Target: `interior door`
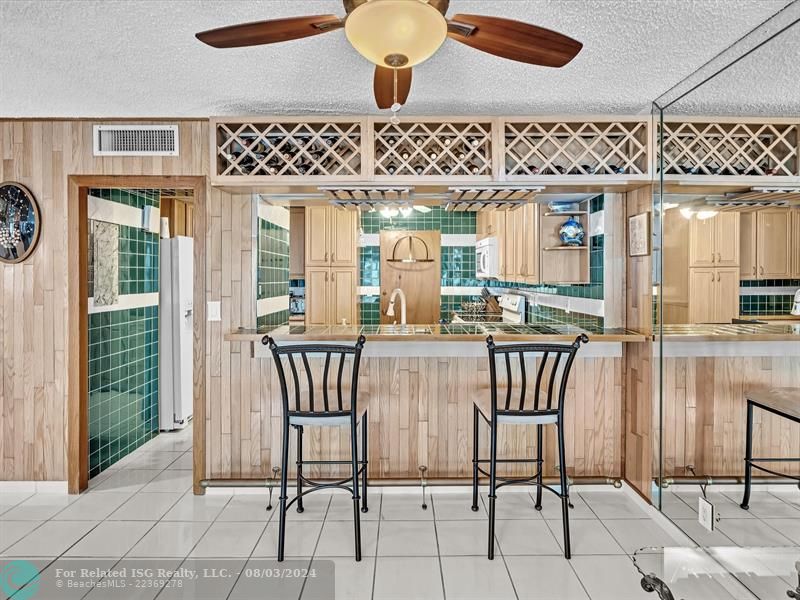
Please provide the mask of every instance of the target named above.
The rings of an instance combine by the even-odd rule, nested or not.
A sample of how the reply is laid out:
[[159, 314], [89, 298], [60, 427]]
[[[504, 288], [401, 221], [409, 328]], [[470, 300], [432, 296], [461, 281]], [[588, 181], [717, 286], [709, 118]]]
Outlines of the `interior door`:
[[[395, 304], [395, 316], [386, 316], [390, 295], [395, 288], [403, 289], [407, 302], [407, 324], [435, 324], [440, 320], [441, 284], [441, 236], [439, 231], [385, 231], [380, 231], [380, 259], [381, 295], [380, 299], [381, 323], [401, 323], [401, 310], [399, 298]], [[407, 258], [409, 254], [409, 237], [411, 237], [411, 255], [417, 259], [425, 259], [425, 244], [432, 262], [391, 262], [392, 257], [399, 259]]]
[[305, 313], [306, 325], [322, 325], [329, 324], [329, 311], [328, 291], [329, 285], [330, 269], [326, 268], [307, 268], [305, 277], [306, 285], [305, 308]]
[[339, 209], [331, 206], [329, 219], [331, 228], [330, 234], [331, 244], [331, 253], [330, 257], [331, 265], [337, 267], [347, 266], [352, 267], [357, 267], [357, 229], [358, 211], [351, 209]]
[[758, 274], [757, 269], [757, 218], [755, 212], [743, 212], [740, 217], [740, 279], [747, 280], [757, 279]]
[[762, 279], [787, 279], [791, 277], [792, 268], [790, 251], [791, 247], [790, 239], [791, 235], [791, 215], [789, 211], [784, 209], [766, 209], [758, 212], [758, 276]]
[[689, 308], [689, 319], [690, 323], [710, 323], [715, 321], [715, 315], [714, 304], [715, 306], [716, 274], [715, 269], [707, 268], [691, 268], [689, 275], [689, 291], [690, 295]]
[[716, 259], [715, 266], [731, 267], [734, 266], [738, 267], [740, 263], [740, 213], [736, 212], [721, 212], [708, 221], [712, 221], [715, 228], [714, 237], [714, 249], [716, 253]]
[[736, 268], [724, 268], [720, 269], [716, 269], [715, 296], [714, 306], [715, 310], [714, 322], [721, 323], [731, 323], [731, 320], [739, 316], [739, 270]]
[[329, 235], [328, 218], [330, 206], [313, 206], [306, 208], [305, 223], [305, 258], [306, 266], [328, 266], [330, 263], [329, 248]]

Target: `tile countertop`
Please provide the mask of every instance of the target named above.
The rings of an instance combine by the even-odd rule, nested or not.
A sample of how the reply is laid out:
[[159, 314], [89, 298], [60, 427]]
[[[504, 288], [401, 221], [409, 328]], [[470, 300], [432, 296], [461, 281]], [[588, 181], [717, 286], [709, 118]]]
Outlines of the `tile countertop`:
[[487, 336], [492, 335], [497, 342], [520, 341], [532, 341], [570, 343], [574, 341], [577, 335], [584, 333], [592, 340], [607, 342], [644, 342], [647, 336], [630, 330], [620, 329], [581, 328], [571, 325], [552, 324], [548, 325], [535, 324], [523, 325], [487, 323], [481, 324], [413, 325], [404, 326], [380, 325], [346, 326], [337, 325], [325, 326], [309, 326], [295, 325], [283, 326], [268, 330], [241, 329], [225, 334], [225, 341], [259, 342], [268, 332], [277, 340], [352, 341], [362, 334], [369, 338], [378, 338], [382, 341], [455, 341], [484, 342]]
[[800, 344], [800, 324], [789, 323], [783, 324], [683, 324], [663, 325], [664, 338], [665, 342], [674, 341], [794, 341]]

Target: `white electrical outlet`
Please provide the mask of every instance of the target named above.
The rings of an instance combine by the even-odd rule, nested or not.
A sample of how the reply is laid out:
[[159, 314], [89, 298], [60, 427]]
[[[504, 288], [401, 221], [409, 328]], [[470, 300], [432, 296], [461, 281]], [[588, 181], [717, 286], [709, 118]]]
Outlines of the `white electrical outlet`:
[[211, 322], [221, 321], [221, 302], [217, 301], [207, 301], [207, 320]]
[[716, 520], [716, 514], [714, 505], [704, 497], [700, 496], [698, 499], [698, 520], [701, 525], [709, 531], [714, 532]]

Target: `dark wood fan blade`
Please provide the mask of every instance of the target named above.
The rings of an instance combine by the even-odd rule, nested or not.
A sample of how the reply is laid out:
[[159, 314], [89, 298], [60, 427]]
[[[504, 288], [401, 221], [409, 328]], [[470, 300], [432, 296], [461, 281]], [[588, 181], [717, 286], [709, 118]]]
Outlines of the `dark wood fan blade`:
[[[378, 66], [376, 65], [374, 77], [374, 92], [377, 106], [382, 109], [390, 108], [395, 101], [394, 84], [395, 69]], [[402, 105], [406, 102], [409, 94], [412, 81], [412, 68], [396, 69], [397, 77], [397, 102]]]
[[213, 47], [222, 48], [243, 47], [281, 42], [313, 36], [342, 27], [344, 21], [335, 15], [315, 15], [317, 16], [294, 17], [241, 24], [204, 31], [196, 34], [197, 39]]
[[582, 43], [557, 32], [515, 20], [488, 16], [477, 15], [457, 14], [452, 19], [448, 34], [450, 38], [474, 48], [507, 59], [532, 64], [553, 67], [562, 67], [571, 61], [582, 49]]

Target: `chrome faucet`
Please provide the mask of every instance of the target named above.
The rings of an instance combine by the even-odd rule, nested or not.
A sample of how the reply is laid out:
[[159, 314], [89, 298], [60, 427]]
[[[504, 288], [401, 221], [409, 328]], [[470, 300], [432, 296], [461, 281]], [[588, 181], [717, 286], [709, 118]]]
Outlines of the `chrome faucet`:
[[401, 305], [400, 309], [401, 311], [401, 325], [407, 325], [406, 321], [407, 317], [406, 312], [406, 297], [401, 288], [395, 288], [392, 292], [389, 300], [389, 304], [386, 311], [386, 316], [395, 316], [395, 300], [398, 295], [400, 297]]

